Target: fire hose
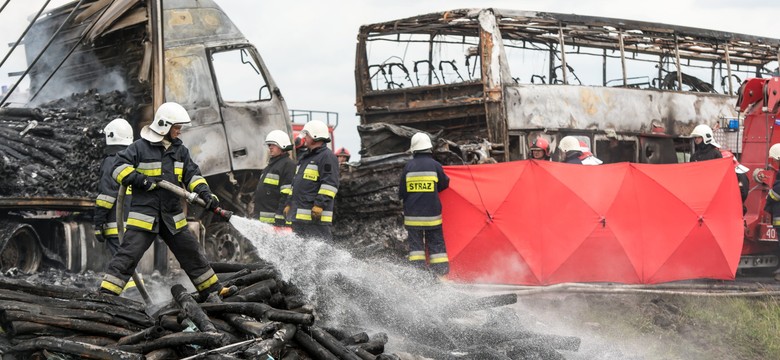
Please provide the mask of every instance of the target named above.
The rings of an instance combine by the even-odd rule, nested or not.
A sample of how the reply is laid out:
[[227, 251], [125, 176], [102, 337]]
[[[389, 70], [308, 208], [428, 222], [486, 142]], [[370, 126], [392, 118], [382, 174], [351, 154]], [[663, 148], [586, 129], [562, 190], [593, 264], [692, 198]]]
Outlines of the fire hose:
[[[202, 199], [195, 193], [190, 193], [181, 187], [164, 180], [157, 182], [157, 186], [187, 200], [188, 203], [194, 203], [205, 208], [208, 204]], [[115, 208], [116, 208], [116, 218], [119, 242], [122, 243], [124, 232], [124, 203], [127, 186], [121, 185], [119, 190]], [[144, 301], [148, 305], [152, 305], [152, 301], [144, 285], [141, 280], [140, 274], [134, 269], [132, 277]], [[215, 214], [219, 215], [228, 222], [233, 212], [217, 207], [212, 210]]]

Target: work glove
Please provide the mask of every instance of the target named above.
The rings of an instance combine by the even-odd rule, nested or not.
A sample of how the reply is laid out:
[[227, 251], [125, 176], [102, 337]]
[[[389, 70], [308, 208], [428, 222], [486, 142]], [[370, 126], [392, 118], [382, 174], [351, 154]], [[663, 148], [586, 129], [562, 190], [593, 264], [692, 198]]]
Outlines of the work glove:
[[283, 211], [283, 213], [286, 219], [288, 216], [288, 214], [291, 208], [291, 206], [290, 205], [286, 205]]
[[98, 224], [94, 225], [94, 234], [97, 241], [102, 243], [105, 242], [105, 239], [102, 234], [104, 226], [103, 224]]
[[132, 185], [137, 189], [142, 189], [148, 192], [153, 190], [157, 188], [157, 184], [161, 179], [156, 177], [152, 177], [141, 175], [136, 178], [136, 182]]
[[322, 211], [323, 213], [323, 208], [320, 207], [315, 205], [312, 209], [311, 211], [311, 215], [313, 220], [318, 221], [321, 219]]
[[205, 208], [210, 211], [215, 209], [215, 208], [219, 207], [220, 202], [218, 198], [215, 194], [213, 194], [208, 191], [202, 191], [199, 195], [203, 200], [205, 203]]

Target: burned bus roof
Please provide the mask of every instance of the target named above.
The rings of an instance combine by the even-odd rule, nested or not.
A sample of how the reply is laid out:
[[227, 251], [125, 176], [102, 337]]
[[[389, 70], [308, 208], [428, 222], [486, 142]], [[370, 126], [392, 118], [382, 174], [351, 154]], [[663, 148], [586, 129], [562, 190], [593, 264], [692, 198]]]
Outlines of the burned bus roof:
[[677, 45], [681, 58], [708, 60], [718, 60], [722, 58], [727, 44], [732, 63], [756, 65], [778, 60], [780, 56], [780, 39], [689, 27], [622, 19], [545, 12], [493, 9], [457, 9], [449, 11], [428, 14], [380, 23], [361, 26], [360, 33], [364, 39], [392, 34], [413, 33], [440, 35], [472, 36], [479, 27], [479, 14], [484, 11], [492, 11], [496, 16], [502, 37], [506, 40], [511, 40], [558, 44], [560, 30], [566, 44], [618, 50], [618, 34], [622, 34], [626, 51], [656, 54], [666, 54]]

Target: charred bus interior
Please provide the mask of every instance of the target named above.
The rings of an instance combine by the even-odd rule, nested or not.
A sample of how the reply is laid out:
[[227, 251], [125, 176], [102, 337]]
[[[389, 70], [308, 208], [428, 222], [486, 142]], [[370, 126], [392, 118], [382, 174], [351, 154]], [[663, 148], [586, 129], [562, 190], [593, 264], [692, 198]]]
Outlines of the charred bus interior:
[[363, 125], [381, 123], [404, 125], [443, 136], [459, 143], [485, 138], [492, 144], [492, 155], [499, 161], [523, 159], [529, 157], [528, 146], [537, 136], [545, 137], [554, 146], [562, 136], [575, 135], [606, 163], [625, 161], [648, 163], [687, 162], [693, 149], [687, 136], [695, 125], [706, 122], [715, 130], [718, 143], [738, 154], [741, 125], [733, 106], [740, 83], [748, 77], [766, 77], [777, 73], [780, 40], [663, 24], [563, 14], [485, 9], [464, 9], [363, 26], [360, 31], [356, 57], [357, 107]]

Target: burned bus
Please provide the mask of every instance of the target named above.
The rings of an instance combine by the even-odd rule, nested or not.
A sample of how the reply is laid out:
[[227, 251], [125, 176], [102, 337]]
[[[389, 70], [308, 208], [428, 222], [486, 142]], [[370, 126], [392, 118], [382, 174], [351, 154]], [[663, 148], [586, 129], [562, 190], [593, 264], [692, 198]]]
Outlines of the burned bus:
[[356, 106], [363, 126], [381, 123], [403, 125], [442, 136], [459, 143], [485, 138], [490, 143], [489, 156], [501, 162], [529, 158], [529, 144], [538, 137], [545, 137], [554, 149], [562, 136], [575, 135], [605, 162], [674, 163], [687, 161], [693, 149], [689, 133], [699, 123], [713, 127], [717, 143], [737, 154], [741, 153], [742, 124], [735, 109], [736, 96], [741, 82], [749, 77], [766, 77], [777, 72], [779, 40], [770, 38], [646, 22], [543, 12], [484, 9], [461, 9], [362, 26], [359, 33], [356, 57]]

